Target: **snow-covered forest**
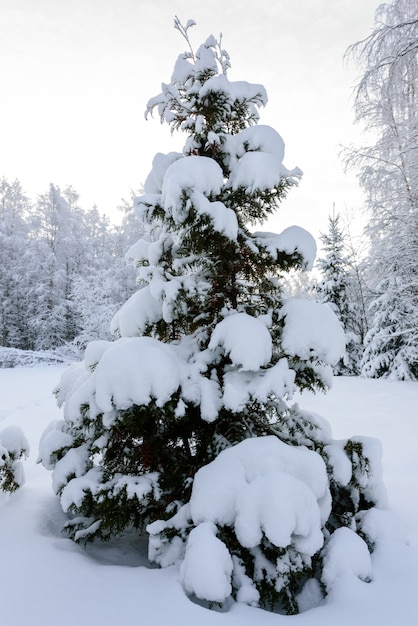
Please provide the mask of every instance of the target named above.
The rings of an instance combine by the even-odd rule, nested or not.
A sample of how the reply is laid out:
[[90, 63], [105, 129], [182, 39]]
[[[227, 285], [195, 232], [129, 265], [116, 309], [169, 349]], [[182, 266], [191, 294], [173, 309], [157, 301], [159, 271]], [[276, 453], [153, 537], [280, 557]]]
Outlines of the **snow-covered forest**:
[[[366, 212], [367, 225], [362, 237], [354, 237], [345, 215], [333, 214], [323, 226], [315, 272], [306, 278], [291, 274], [286, 281], [290, 293], [301, 293], [333, 307], [347, 334], [347, 354], [333, 372], [408, 380], [417, 380], [418, 342], [417, 325], [416, 226], [417, 183], [416, 170], [417, 114], [416, 6], [411, 0], [399, 0], [378, 8], [375, 28], [370, 36], [347, 50], [347, 60], [358, 68], [363, 75], [356, 88], [353, 119], [364, 131], [364, 145], [345, 146], [342, 156], [346, 167], [357, 173], [365, 195], [364, 206], [355, 209]], [[121, 201], [123, 217], [117, 227], [95, 208], [87, 209], [80, 207], [76, 190], [69, 186], [62, 191], [54, 185], [35, 199], [29, 199], [24, 193], [24, 181], [1, 179], [0, 185], [0, 346], [35, 351], [66, 347], [73, 353], [95, 338], [110, 338], [109, 325], [115, 312], [135, 290], [135, 269], [125, 262], [124, 255], [140, 233], [130, 202]], [[3, 351], [2, 363], [16, 362], [17, 354]]]
[[[0, 180], [0, 365], [12, 386], [0, 418], [0, 484], [5, 521], [32, 506], [40, 520], [35, 497], [42, 495], [48, 511], [45, 534], [75, 555], [81, 554], [99, 577], [98, 562], [110, 562], [130, 586], [134, 580], [123, 568], [140, 565], [143, 589], [152, 587], [156, 568], [166, 570], [160, 595], [177, 607], [179, 590], [197, 609], [184, 609], [186, 615], [229, 613], [232, 622], [251, 623], [253, 609], [273, 612], [272, 619], [301, 613], [326, 623], [347, 604], [361, 599], [370, 623], [371, 604], [385, 593], [389, 564], [396, 556], [415, 581], [416, 528], [402, 518], [404, 504], [389, 510], [395, 487], [385, 485], [385, 456], [374, 413], [362, 407], [359, 414], [374, 421], [363, 433], [344, 396], [354, 392], [373, 403], [373, 392], [407, 394], [400, 406], [409, 415], [418, 391], [418, 287], [417, 272], [418, 180], [416, 176], [418, 59], [418, 8], [412, 0], [396, 0], [379, 8], [371, 36], [347, 50], [347, 57], [361, 69], [362, 77], [356, 89], [353, 118], [364, 130], [364, 145], [346, 146], [341, 156], [347, 168], [355, 170], [365, 194], [366, 229], [359, 240], [339, 213], [331, 214], [318, 243], [300, 224], [272, 234], [265, 225], [304, 178], [299, 167], [286, 163], [285, 144], [277, 129], [260, 123], [260, 111], [269, 103], [264, 85], [230, 79], [231, 60], [221, 41], [210, 34], [199, 46], [193, 44], [194, 20], [173, 22], [187, 50], [176, 59], [171, 77], [148, 103], [145, 114], [185, 139], [182, 152], [157, 153], [139, 196], [121, 205], [121, 225], [115, 226], [96, 209], [84, 210], [74, 189], [54, 186], [35, 199], [27, 199], [20, 181]], [[44, 362], [72, 362], [49, 370], [57, 375], [52, 388], [58, 406], [37, 425], [21, 415], [13, 399], [20, 383], [48, 370], [19, 368]], [[314, 394], [330, 391], [337, 376], [341, 407], [329, 421], [315, 412], [327, 399], [316, 403]], [[36, 481], [53, 483], [50, 499], [36, 491]], [[30, 466], [25, 486], [25, 458], [35, 453], [39, 467]], [[412, 530], [411, 549], [401, 524]], [[348, 420], [348, 428], [339, 429], [341, 415]], [[125, 612], [123, 624], [133, 623], [133, 616]], [[407, 625], [412, 599], [402, 617]], [[31, 395], [25, 406], [36, 413]]]
[[[139, 236], [139, 228], [130, 203], [121, 201], [121, 220], [117, 227], [95, 208], [84, 210], [79, 204], [77, 193], [70, 186], [63, 191], [51, 184], [46, 193], [33, 200], [26, 197], [19, 180], [9, 181], [3, 178], [0, 182], [0, 346], [22, 350], [46, 351], [68, 345], [76, 355], [77, 346], [82, 348], [92, 339], [110, 337], [109, 324], [114, 313], [135, 290], [135, 270], [125, 262], [124, 253]], [[2, 360], [13, 359], [13, 351], [3, 352]]]

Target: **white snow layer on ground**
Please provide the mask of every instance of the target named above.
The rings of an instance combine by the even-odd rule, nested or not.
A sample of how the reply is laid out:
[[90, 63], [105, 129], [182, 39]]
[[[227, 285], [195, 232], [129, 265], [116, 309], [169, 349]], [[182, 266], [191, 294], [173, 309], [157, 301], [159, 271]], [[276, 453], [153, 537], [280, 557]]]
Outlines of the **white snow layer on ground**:
[[[332, 390], [326, 395], [305, 394], [297, 398], [303, 408], [319, 412], [332, 423], [334, 438], [344, 438], [352, 435], [376, 437], [382, 441], [384, 477], [392, 511], [374, 510], [366, 515], [367, 533], [376, 538], [376, 548], [371, 558], [366, 555], [363, 544], [347, 530], [339, 531], [340, 537], [329, 544], [326, 567], [329, 577], [329, 595], [324, 604], [294, 617], [281, 616], [233, 602], [227, 613], [211, 611], [191, 602], [186, 596], [179, 582], [180, 575], [187, 588], [189, 573], [174, 566], [159, 570], [146, 567], [146, 548], [140, 540], [132, 545], [123, 540], [84, 549], [63, 536], [60, 531], [65, 519], [51, 486], [51, 474], [36, 463], [38, 442], [42, 432], [51, 420], [63, 417], [50, 390], [59, 382], [63, 367], [54, 367], [0, 370], [0, 431], [9, 426], [20, 426], [28, 439], [32, 452], [25, 463], [26, 484], [14, 495], [0, 494], [0, 551], [3, 576], [0, 591], [1, 624], [56, 626], [70, 626], [88, 624], [131, 626], [146, 625], [216, 626], [222, 622], [226, 626], [273, 626], [293, 623], [299, 626], [394, 626], [415, 626], [418, 609], [418, 498], [416, 486], [418, 463], [416, 448], [418, 437], [418, 384], [353, 378], [335, 378]], [[213, 531], [213, 524], [209, 520], [195, 529], [210, 541], [211, 551], [202, 555], [195, 552], [194, 558], [213, 562], [219, 557], [225, 567], [225, 581], [229, 575], [229, 565]], [[314, 584], [304, 591], [306, 607], [318, 593]]]

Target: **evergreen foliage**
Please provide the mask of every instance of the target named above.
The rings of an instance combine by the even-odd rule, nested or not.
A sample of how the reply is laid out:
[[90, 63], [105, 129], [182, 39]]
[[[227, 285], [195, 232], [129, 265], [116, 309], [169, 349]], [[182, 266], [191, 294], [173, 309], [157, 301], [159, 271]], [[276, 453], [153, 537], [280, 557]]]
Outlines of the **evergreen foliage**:
[[351, 302], [349, 296], [349, 288], [350, 278], [349, 261], [345, 254], [345, 245], [344, 234], [340, 225], [340, 216], [335, 214], [329, 217], [329, 231], [321, 236], [325, 257], [318, 259], [318, 267], [323, 278], [319, 282], [317, 288], [321, 302], [326, 303], [331, 306], [341, 323], [346, 334], [346, 351], [344, 356], [333, 368], [334, 373], [338, 375], [357, 375], [359, 371], [362, 349], [360, 337], [356, 334], [357, 320], [359, 313], [355, 302]]
[[[144, 235], [126, 255], [137, 264], [140, 288], [122, 307], [111, 322], [117, 341], [89, 343], [83, 362], [70, 367], [56, 390], [59, 404], [64, 404], [64, 418], [45, 432], [40, 445], [40, 459], [53, 473], [53, 486], [69, 516], [67, 531], [77, 541], [104, 539], [133, 528], [150, 533], [149, 558], [161, 566], [181, 562], [180, 575], [186, 592], [211, 605], [228, 602], [228, 598], [288, 613], [298, 613], [298, 596], [306, 581], [314, 579], [327, 591], [322, 576], [324, 546], [334, 529], [345, 526], [360, 533], [363, 513], [381, 499], [378, 464], [367, 440], [333, 441], [326, 425], [316, 417], [288, 404], [295, 389], [327, 389], [331, 378], [329, 365], [339, 360], [345, 339], [335, 314], [321, 304], [282, 297], [282, 273], [312, 267], [315, 249], [313, 237], [295, 226], [278, 235], [249, 230], [272, 214], [301, 176], [299, 169], [288, 171], [282, 164], [284, 144], [275, 130], [258, 124], [258, 109], [268, 101], [263, 86], [228, 80], [229, 56], [212, 36], [194, 52], [189, 40], [190, 21], [184, 28], [177, 19], [175, 25], [189, 44], [189, 50], [178, 58], [170, 84], [162, 84], [162, 93], [148, 103], [147, 113], [157, 110], [162, 121], [187, 135], [183, 153], [157, 154], [136, 209]], [[255, 537], [249, 538], [247, 525], [238, 519], [247, 509], [261, 520]], [[238, 480], [243, 501], [234, 509]]]

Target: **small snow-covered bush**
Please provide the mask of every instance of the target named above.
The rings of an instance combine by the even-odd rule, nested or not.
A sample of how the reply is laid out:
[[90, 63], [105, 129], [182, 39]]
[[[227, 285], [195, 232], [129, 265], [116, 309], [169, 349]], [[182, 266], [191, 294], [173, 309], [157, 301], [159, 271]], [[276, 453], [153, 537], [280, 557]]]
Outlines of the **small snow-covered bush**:
[[20, 428], [15, 426], [9, 426], [0, 431], [0, 487], [3, 491], [10, 492], [16, 491], [24, 482], [24, 473], [22, 464], [20, 458], [25, 457], [29, 454], [29, 445], [26, 438]]
[[[273, 128], [257, 125], [259, 108], [267, 103], [264, 87], [228, 79], [229, 56], [212, 36], [202, 46], [179, 57], [170, 83], [149, 103], [148, 112], [158, 109], [161, 119], [188, 136], [182, 153], [157, 154], [136, 208], [144, 235], [126, 256], [137, 265], [140, 290], [125, 303], [111, 322], [116, 341], [94, 341], [87, 346], [83, 362], [67, 368], [56, 390], [58, 403], [64, 407], [64, 416], [44, 433], [40, 445], [40, 459], [53, 473], [53, 487], [69, 517], [67, 531], [77, 541], [105, 539], [132, 527], [149, 534], [149, 559], [163, 567], [177, 563], [185, 592], [209, 604], [237, 601], [295, 614], [315, 592], [318, 599], [330, 588], [336, 554], [354, 542], [335, 532], [345, 527], [356, 536], [359, 556], [373, 546], [362, 526], [363, 512], [385, 502], [380, 476], [378, 446], [363, 438], [334, 441], [326, 422], [291, 403], [295, 389], [326, 389], [332, 382], [332, 367], [344, 353], [345, 337], [338, 319], [327, 305], [282, 295], [282, 273], [312, 268], [316, 249], [312, 236], [296, 225], [278, 234], [255, 230], [275, 210], [302, 174], [283, 165], [284, 142]], [[188, 28], [175, 24], [188, 41]]]

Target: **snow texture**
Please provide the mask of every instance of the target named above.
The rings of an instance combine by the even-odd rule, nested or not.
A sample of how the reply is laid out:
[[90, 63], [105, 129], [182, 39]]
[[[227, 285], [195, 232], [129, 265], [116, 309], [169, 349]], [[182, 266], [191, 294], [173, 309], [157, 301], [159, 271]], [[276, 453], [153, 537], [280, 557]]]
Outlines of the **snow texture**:
[[23, 432], [20, 427], [10, 425], [0, 431], [0, 456], [3, 454], [17, 458], [22, 454], [27, 456], [29, 453], [29, 444]]
[[181, 223], [183, 216], [180, 209], [182, 204], [181, 200], [183, 191], [187, 190], [206, 197], [215, 196], [219, 195], [223, 184], [223, 176], [222, 169], [214, 160], [207, 157], [192, 156], [175, 161], [167, 170], [164, 177], [162, 193], [163, 205], [166, 211], [171, 211], [175, 221]]
[[202, 97], [206, 96], [210, 92], [220, 92], [228, 95], [231, 101], [248, 101], [259, 98], [264, 106], [267, 102], [267, 94], [264, 86], [259, 84], [254, 84], [243, 81], [231, 81], [223, 74], [222, 74], [205, 81], [204, 85], [199, 89], [199, 96]]
[[264, 322], [256, 318], [245, 313], [235, 313], [230, 315], [217, 324], [212, 334], [209, 346], [209, 350], [214, 350], [219, 346], [223, 346], [226, 354], [230, 356], [232, 362], [236, 365], [241, 366], [243, 370], [257, 371], [260, 368], [268, 364], [271, 359], [272, 353], [272, 341], [270, 333]]
[[345, 353], [345, 334], [338, 319], [331, 309], [326, 305], [312, 301], [297, 298], [293, 298], [285, 302], [281, 312], [284, 322], [282, 341], [283, 349], [290, 355], [306, 360], [311, 358], [320, 360], [331, 365], [335, 364]]
[[325, 465], [319, 455], [302, 447], [293, 447], [285, 444], [273, 436], [249, 439], [223, 451], [213, 462], [199, 470], [195, 476], [190, 503], [190, 515], [195, 524], [209, 521], [217, 524], [234, 527], [237, 537], [242, 545], [251, 548], [259, 544], [263, 533], [276, 546], [286, 548], [293, 540], [304, 554], [311, 555], [321, 547], [323, 539], [321, 527], [330, 514], [330, 497]]
[[259, 372], [243, 371], [234, 371], [226, 372], [224, 379], [223, 404], [228, 409], [234, 412], [240, 411], [252, 397], [260, 402], [266, 402], [270, 394], [274, 394], [277, 398], [291, 398], [295, 389], [294, 381], [295, 379], [295, 371], [289, 368], [287, 359], [282, 359], [273, 366]]
[[227, 139], [227, 146], [230, 152], [230, 165], [231, 171], [228, 184], [233, 190], [244, 188], [246, 193], [251, 194], [255, 192], [271, 189], [278, 185], [283, 177], [289, 177], [295, 181], [301, 176], [301, 171], [297, 168], [290, 171], [283, 165], [284, 149], [284, 142], [278, 133], [272, 127], [261, 125], [248, 127], [239, 133]]
[[[278, 398], [291, 398], [295, 389], [295, 372], [284, 357], [272, 366], [272, 340], [269, 327], [271, 323], [270, 315], [254, 317], [244, 313], [231, 313], [215, 326], [207, 350], [200, 353], [194, 344], [169, 345], [150, 337], [137, 337], [139, 320], [145, 327], [152, 315], [152, 308], [156, 303], [149, 288], [144, 288], [132, 297], [115, 317], [113, 329], [117, 329], [123, 338], [113, 342], [102, 341], [92, 342], [86, 350], [84, 362], [67, 368], [57, 389], [57, 400], [60, 406], [64, 403], [64, 418], [77, 421], [80, 405], [89, 405], [91, 415], [106, 414], [105, 420], [113, 420], [115, 409], [126, 409], [133, 405], [148, 405], [153, 399], [158, 406], [163, 406], [179, 390], [182, 400], [199, 405], [202, 419], [209, 422], [215, 420], [222, 406], [237, 413], [252, 398], [265, 403], [272, 393]], [[210, 373], [210, 364], [222, 354], [227, 354], [231, 360], [233, 367], [225, 373], [222, 390], [214, 372]], [[290, 346], [291, 334], [289, 328], [294, 312], [290, 311], [287, 317], [284, 332]], [[324, 358], [323, 339], [315, 339], [318, 358]], [[137, 302], [151, 303], [149, 308], [139, 308], [143, 317], [137, 315]], [[180, 401], [178, 409], [180, 415], [182, 405]], [[311, 337], [315, 329], [310, 328]]]
[[[376, 545], [373, 555], [373, 584], [366, 584], [357, 578], [369, 574], [365, 551], [346, 537], [338, 539], [340, 554], [339, 567], [351, 561], [353, 548], [357, 554], [355, 567], [332, 581], [330, 559], [328, 572], [331, 595], [324, 601], [315, 583], [309, 583], [298, 603], [306, 612], [294, 618], [281, 617], [237, 603], [226, 614], [206, 610], [186, 600], [178, 581], [178, 566], [153, 570], [143, 566], [146, 558], [136, 544], [124, 540], [99, 545], [86, 550], [70, 541], [60, 533], [64, 517], [51, 493], [50, 475], [36, 461], [36, 454], [25, 462], [26, 484], [19, 494], [0, 498], [0, 551], [3, 569], [1, 613], [4, 624], [54, 624], [59, 616], [61, 626], [73, 626], [83, 615], [88, 622], [109, 626], [120, 623], [126, 626], [137, 626], [139, 605], [144, 621], [150, 624], [167, 624], [173, 621], [173, 615], [180, 616], [182, 625], [216, 626], [221, 619], [227, 626], [270, 626], [281, 621], [294, 620], [301, 626], [347, 626], [369, 624], [414, 626], [416, 613], [416, 591], [418, 584], [418, 501], [410, 495], [416, 493], [418, 424], [416, 418], [418, 383], [338, 377], [328, 395], [304, 393], [301, 402], [307, 410], [326, 415], [337, 437], [343, 439], [357, 431], [381, 439], [384, 447], [383, 465], [392, 511], [373, 508], [363, 516], [361, 523]], [[61, 415], [51, 391], [64, 370], [62, 366], [0, 369], [0, 387], [2, 391], [0, 417], [2, 428], [15, 424], [24, 431], [31, 447], [35, 449], [41, 433], [52, 419], [60, 419]], [[241, 587], [239, 602], [257, 603], [256, 591], [247, 581], [247, 587]], [[25, 592], [25, 602], [16, 602], [16, 580]], [[234, 561], [234, 576], [244, 577]], [[48, 601], [40, 602], [44, 595], [48, 588]], [[394, 415], [397, 422], [397, 432], [393, 426]], [[225, 572], [223, 592], [227, 591]], [[72, 589], [69, 603], [67, 589]], [[220, 564], [227, 562], [221, 554]]]
[[63, 450], [72, 446], [73, 442], [73, 437], [67, 433], [61, 431], [60, 427], [66, 423], [62, 420], [54, 420], [42, 434], [39, 443], [38, 449], [39, 451], [38, 462], [42, 462], [46, 469], [52, 470], [55, 466], [55, 462], [51, 462], [57, 451]]
[[231, 556], [225, 544], [216, 537], [217, 528], [211, 521], [200, 524], [191, 531], [188, 538], [185, 557], [180, 567], [180, 579], [187, 593], [193, 594], [197, 597], [208, 601], [221, 603], [230, 596], [232, 590], [231, 579], [233, 564]]
[[3, 488], [5, 491], [14, 490], [22, 486], [25, 481], [25, 477], [23, 465], [19, 459], [23, 457], [27, 457], [29, 453], [29, 444], [23, 432], [20, 427], [14, 425], [10, 425], [0, 431], [0, 493]]
[[111, 332], [120, 337], [133, 337], [141, 335], [149, 325], [154, 324], [162, 318], [162, 304], [152, 296], [150, 287], [146, 286], [135, 293], [126, 301], [112, 319], [111, 326]]
[[333, 471], [333, 475], [335, 479], [341, 486], [347, 486], [352, 477], [352, 465], [344, 450], [345, 441], [342, 440], [325, 446], [324, 451], [328, 458]]
[[99, 408], [104, 412], [108, 412], [115, 408], [124, 409], [135, 405], [148, 405], [152, 398], [156, 400], [157, 406], [165, 404], [179, 387], [181, 382], [181, 364], [172, 348], [168, 345], [149, 337], [139, 337], [115, 342], [103, 355], [96, 369], [96, 401]]
[[331, 536], [324, 550], [324, 564], [322, 578], [329, 592], [337, 580], [355, 576], [366, 582], [371, 580], [372, 576], [372, 567], [370, 554], [367, 546], [364, 540], [357, 534], [347, 527], [342, 527], [335, 530]]
[[296, 226], [289, 226], [282, 233], [278, 234], [266, 232], [255, 232], [253, 236], [256, 243], [259, 243], [266, 248], [272, 258], [277, 259], [279, 252], [284, 252], [290, 255], [296, 253], [300, 254], [304, 262], [304, 267], [307, 271], [312, 269], [316, 256], [317, 248], [315, 240], [311, 234], [303, 228]]
[[144, 184], [144, 192], [148, 194], [160, 194], [162, 190], [164, 178], [166, 172], [170, 165], [183, 156], [181, 153], [173, 152], [167, 153], [169, 154], [157, 153], [155, 156], [152, 163], [152, 169]]

